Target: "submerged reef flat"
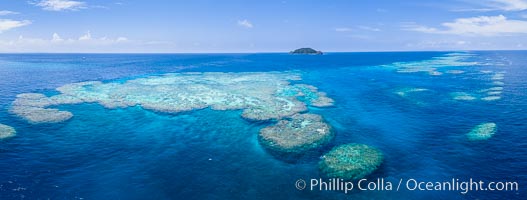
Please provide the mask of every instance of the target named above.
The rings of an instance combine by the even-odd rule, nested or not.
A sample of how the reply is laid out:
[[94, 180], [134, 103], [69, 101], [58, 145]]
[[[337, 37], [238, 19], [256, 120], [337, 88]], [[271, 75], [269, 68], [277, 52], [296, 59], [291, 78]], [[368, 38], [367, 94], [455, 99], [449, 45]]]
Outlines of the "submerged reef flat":
[[174, 113], [198, 109], [209, 108], [216, 110], [243, 110], [242, 116], [247, 119], [258, 120], [280, 119], [307, 110], [306, 104], [321, 107], [333, 105], [333, 100], [327, 97], [325, 93], [318, 91], [316, 87], [303, 84], [290, 85], [290, 81], [301, 79], [298, 73], [286, 72], [233, 73], [209, 72], [211, 73], [174, 73], [129, 80], [124, 82], [110, 82], [106, 83], [95, 81], [67, 84], [56, 89], [60, 94], [48, 97], [42, 94], [34, 93], [19, 94], [13, 103], [10, 111], [32, 123], [55, 123], [65, 121], [71, 118], [74, 114], [49, 107], [67, 104], [98, 103], [109, 109], [137, 106], [160, 112]]
[[430, 75], [435, 76], [439, 76], [443, 74], [444, 73], [440, 72], [437, 71], [432, 70], [428, 72], [429, 74]]
[[404, 97], [408, 95], [409, 94], [419, 92], [428, 91], [428, 89], [424, 88], [404, 88], [400, 89], [396, 91], [395, 90], [395, 94], [400, 95], [398, 96]]
[[498, 81], [493, 81], [492, 84], [497, 85], [504, 85], [504, 82]]
[[498, 73], [494, 74], [491, 78], [491, 80], [495, 80], [496, 81], [505, 79], [504, 78], [504, 73]]
[[[404, 62], [397, 62], [390, 65], [384, 65], [384, 67], [395, 67], [396, 71], [400, 73], [409, 73], [424, 72], [430, 75], [434, 76], [438, 76], [444, 73], [437, 71], [439, 68], [448, 67], [473, 66], [479, 64], [476, 62], [469, 62], [465, 59], [472, 57], [472, 54], [464, 53], [453, 53], [451, 54], [447, 54], [440, 57], [436, 57], [432, 59], [420, 61]], [[457, 70], [448, 70], [447, 73], [456, 74], [462, 73], [465, 71]]]
[[465, 92], [454, 92], [450, 94], [452, 98], [452, 99], [456, 100], [467, 101], [475, 100], [477, 98]]
[[484, 74], [488, 74], [493, 72], [490, 70], [481, 70], [480, 72]]
[[489, 96], [481, 98], [481, 100], [486, 101], [493, 101], [501, 99], [501, 97], [499, 96]]
[[0, 124], [0, 140], [3, 139], [15, 136], [16, 132], [16, 131], [13, 127], [2, 124]]
[[446, 73], [453, 74], [460, 74], [465, 73], [465, 71], [459, 70], [450, 70], [446, 71]]
[[[58, 101], [58, 99], [56, 98], [51, 99], [42, 94], [36, 93], [26, 93], [22, 94], [18, 94], [16, 99], [13, 103], [10, 111], [15, 114], [24, 118], [32, 123], [55, 123], [63, 121], [70, 119], [73, 115], [72, 113], [65, 111], [61, 111], [57, 109], [45, 108], [49, 106], [62, 104], [65, 100]], [[80, 100], [76, 99], [75, 103], [80, 103]]]
[[397, 95], [399, 97], [407, 101], [412, 104], [419, 106], [425, 106], [429, 105], [429, 103], [426, 99], [426, 97], [429, 97], [435, 92], [431, 90], [426, 88], [421, 88], [405, 87], [403, 88], [398, 88], [393, 91], [393, 93]]
[[317, 88], [315, 86], [303, 84], [296, 84], [294, 85], [290, 85], [279, 90], [277, 93], [278, 96], [294, 97], [298, 97], [302, 100], [309, 105], [317, 107], [323, 107], [332, 106], [334, 102], [333, 99], [327, 97], [325, 92], [319, 92]]
[[487, 93], [485, 94], [489, 96], [483, 97], [482, 96], [481, 100], [486, 101], [493, 101], [501, 99], [501, 96], [500, 96], [502, 93], [503, 87], [493, 87], [491, 88], [485, 89], [480, 91], [480, 93]]
[[280, 120], [277, 124], [263, 128], [259, 134], [259, 142], [265, 147], [273, 152], [282, 153], [290, 153], [297, 154], [305, 152], [309, 150], [317, 148], [329, 142], [334, 136], [330, 126], [325, 122], [321, 116], [313, 114], [296, 114], [287, 119]]
[[501, 99], [501, 95], [502, 93], [503, 87], [493, 87], [485, 89], [479, 91], [479, 92], [472, 94], [471, 94], [464, 92], [454, 92], [450, 93], [450, 95], [454, 100], [465, 101], [470, 101], [478, 99], [484, 101], [493, 101]]
[[[474, 74], [472, 73], [467, 73], [459, 67], [489, 65], [489, 63], [472, 62], [470, 59], [475, 54], [463, 53], [450, 53], [439, 57], [435, 57], [428, 60], [405, 62], [398, 62], [387, 65], [382, 65], [382, 67], [390, 68], [400, 73], [415, 73], [419, 72], [433, 76], [439, 76], [445, 73], [457, 75], [458, 74], [466, 74], [469, 76]], [[498, 72], [487, 70], [481, 70], [479, 76], [483, 76], [483, 80], [492, 80], [490, 88], [479, 90], [481, 91], [455, 92], [451, 92], [450, 96], [453, 100], [460, 101], [472, 101], [476, 100], [481, 101], [493, 101], [500, 100], [504, 84], [503, 80], [505, 72], [504, 71]], [[402, 97], [408, 96], [413, 91], [405, 91], [401, 90], [395, 93]]]
[[482, 90], [482, 92], [495, 91], [502, 91], [503, 89], [503, 87], [493, 87], [486, 89]]
[[497, 129], [497, 124], [493, 123], [484, 123], [476, 126], [468, 133], [467, 134], [468, 139], [473, 141], [480, 140], [486, 140], [490, 138], [496, 133]]
[[491, 91], [487, 92], [487, 95], [499, 95], [503, 92], [499, 91]]
[[375, 148], [362, 144], [346, 144], [334, 148], [328, 153], [324, 155], [319, 163], [319, 170], [325, 175], [331, 178], [341, 178], [347, 180], [355, 180], [363, 178], [377, 170], [383, 161], [383, 155], [381, 151]]

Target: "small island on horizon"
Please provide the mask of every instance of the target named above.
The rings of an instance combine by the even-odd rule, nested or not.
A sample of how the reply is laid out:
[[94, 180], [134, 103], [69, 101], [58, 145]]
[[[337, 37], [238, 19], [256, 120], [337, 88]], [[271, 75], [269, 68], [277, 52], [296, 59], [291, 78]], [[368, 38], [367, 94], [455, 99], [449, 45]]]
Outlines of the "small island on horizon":
[[318, 51], [311, 48], [300, 48], [290, 52], [290, 54], [307, 54], [322, 55], [323, 53], [322, 51]]

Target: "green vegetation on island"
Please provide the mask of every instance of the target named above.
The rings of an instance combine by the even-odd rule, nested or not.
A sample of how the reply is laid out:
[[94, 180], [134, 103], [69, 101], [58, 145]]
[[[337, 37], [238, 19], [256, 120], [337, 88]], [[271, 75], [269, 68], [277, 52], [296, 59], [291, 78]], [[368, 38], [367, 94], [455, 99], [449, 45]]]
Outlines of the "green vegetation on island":
[[312, 54], [321, 55], [324, 54], [320, 51], [315, 50], [311, 48], [301, 48], [290, 52], [290, 54]]

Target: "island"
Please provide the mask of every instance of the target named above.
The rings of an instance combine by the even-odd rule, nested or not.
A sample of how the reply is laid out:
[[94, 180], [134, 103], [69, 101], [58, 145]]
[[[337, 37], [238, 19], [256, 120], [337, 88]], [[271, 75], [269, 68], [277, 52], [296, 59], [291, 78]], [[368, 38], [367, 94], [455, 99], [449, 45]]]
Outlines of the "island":
[[290, 54], [310, 54], [321, 55], [324, 54], [320, 51], [315, 50], [311, 48], [301, 48], [290, 52]]

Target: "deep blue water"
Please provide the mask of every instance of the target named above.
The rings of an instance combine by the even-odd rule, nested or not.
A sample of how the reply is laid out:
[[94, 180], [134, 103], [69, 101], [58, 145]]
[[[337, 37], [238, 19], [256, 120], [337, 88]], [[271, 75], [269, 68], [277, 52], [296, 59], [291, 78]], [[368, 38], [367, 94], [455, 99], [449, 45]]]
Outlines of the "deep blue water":
[[[334, 53], [319, 56], [276, 54], [0, 54], [0, 123], [12, 126], [17, 130], [17, 136], [0, 141], [0, 199], [260, 199], [525, 199], [527, 181], [527, 51], [487, 51], [483, 52], [471, 52], [467, 61], [478, 63], [470, 66], [449, 66], [438, 68], [438, 71], [462, 70], [466, 73], [432, 76], [427, 73], [399, 73], [391, 67], [394, 62], [415, 62], [445, 55], [450, 52]], [[269, 124], [250, 122], [240, 117], [240, 111], [216, 111], [207, 109], [177, 114], [162, 114], [136, 107], [121, 109], [107, 109], [97, 104], [66, 105], [60, 107], [75, 114], [71, 120], [55, 124], [31, 124], [7, 111], [17, 94], [28, 92], [54, 93], [54, 89], [65, 84], [92, 80], [111, 81], [164, 73], [190, 71], [250, 72], [255, 71], [296, 71], [302, 74], [303, 82], [317, 87], [335, 100], [335, 107], [312, 109], [308, 112], [320, 114], [334, 127], [337, 135], [330, 145], [319, 150], [321, 154], [336, 145], [348, 143], [362, 143], [379, 148], [384, 154], [385, 160], [381, 168], [369, 177], [395, 181], [412, 178], [427, 181], [443, 181], [452, 179], [494, 181], [518, 181], [520, 191], [471, 191], [464, 195], [456, 191], [355, 191], [350, 194], [334, 191], [298, 191], [293, 184], [298, 179], [320, 178], [317, 155], [295, 162], [286, 162], [267, 153], [257, 142], [258, 131]], [[456, 101], [451, 98], [451, 92], [474, 92], [493, 87], [491, 77], [495, 73], [504, 73], [502, 98], [494, 101]], [[498, 125], [498, 132], [486, 141], [469, 141], [465, 136], [475, 125], [491, 121]], [[426, 92], [409, 94], [403, 98], [395, 93], [403, 88], [427, 88]]]

